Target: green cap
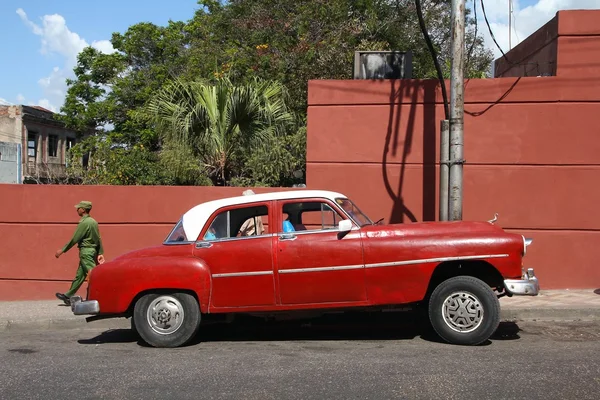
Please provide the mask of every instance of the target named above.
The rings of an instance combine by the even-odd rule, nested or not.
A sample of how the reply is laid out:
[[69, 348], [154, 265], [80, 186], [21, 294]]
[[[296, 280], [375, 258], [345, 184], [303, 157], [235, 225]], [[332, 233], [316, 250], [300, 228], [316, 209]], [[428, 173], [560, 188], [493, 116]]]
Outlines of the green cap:
[[89, 201], [80, 201], [76, 206], [75, 204], [75, 208], [82, 208], [86, 210], [91, 210], [92, 208], [92, 203]]

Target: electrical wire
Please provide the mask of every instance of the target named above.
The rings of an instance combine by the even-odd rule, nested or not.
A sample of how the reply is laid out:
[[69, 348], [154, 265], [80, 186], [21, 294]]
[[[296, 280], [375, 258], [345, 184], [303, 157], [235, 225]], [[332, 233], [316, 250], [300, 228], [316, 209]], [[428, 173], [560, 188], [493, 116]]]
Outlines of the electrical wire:
[[503, 50], [499, 45], [494, 35], [488, 20], [487, 15], [485, 10], [484, 1], [480, 0], [483, 14], [487, 26], [490, 34], [497, 48], [499, 49], [507, 63], [511, 65], [517, 65], [510, 61]]
[[[512, 27], [514, 31], [514, 33], [517, 39], [517, 43], [521, 42], [520, 41], [516, 26], [516, 17], [514, 11], [514, 5], [512, 8], [512, 18], [513, 22]], [[510, 1], [513, 2], [513, 0]]]
[[429, 36], [424, 20], [420, 0], [415, 0], [415, 4], [420, 27], [430, 53], [431, 54], [440, 84], [441, 88], [444, 105], [445, 119], [448, 120], [450, 119], [449, 112], [448, 95], [447, 97], [446, 87], [441, 68], [439, 64], [438, 58], [434, 47]]
[[474, 49], [475, 45], [477, 41], [478, 26], [477, 15], [477, 10], [476, 3], [477, 5], [477, 0], [473, 0], [473, 7], [474, 15], [475, 27], [473, 40], [467, 54], [467, 61], [466, 70], [469, 71], [471, 62], [472, 53]]

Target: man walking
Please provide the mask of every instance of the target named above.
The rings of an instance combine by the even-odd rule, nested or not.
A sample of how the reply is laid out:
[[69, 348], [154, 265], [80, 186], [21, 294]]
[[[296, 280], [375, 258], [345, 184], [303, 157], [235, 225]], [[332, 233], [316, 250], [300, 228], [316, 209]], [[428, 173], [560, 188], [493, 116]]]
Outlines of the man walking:
[[98, 224], [89, 214], [92, 208], [92, 203], [88, 201], [82, 201], [75, 206], [78, 214], [81, 218], [71, 240], [61, 249], [57, 250], [55, 257], [57, 258], [77, 244], [79, 249], [79, 265], [70, 289], [65, 293], [56, 293], [56, 297], [65, 302], [65, 304], [70, 305], [70, 297], [74, 295], [83, 283], [89, 272], [98, 264], [104, 263], [103, 248], [98, 226]]

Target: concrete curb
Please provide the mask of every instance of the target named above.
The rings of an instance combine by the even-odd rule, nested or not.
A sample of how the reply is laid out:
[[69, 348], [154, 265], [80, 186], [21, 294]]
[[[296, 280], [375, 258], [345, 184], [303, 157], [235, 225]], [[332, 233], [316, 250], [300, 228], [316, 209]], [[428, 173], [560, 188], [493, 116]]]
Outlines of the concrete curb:
[[86, 329], [129, 329], [131, 325], [130, 319], [118, 318], [94, 321], [89, 323], [83, 318], [66, 318], [43, 319], [33, 320], [10, 320], [0, 321], [0, 332], [8, 331], [15, 332], [36, 330], [36, 331], [59, 330]]
[[[82, 330], [89, 329], [130, 329], [131, 325], [130, 319], [122, 318], [114, 318], [95, 321], [88, 323], [84, 317], [72, 316], [67, 316], [48, 319], [11, 319], [0, 321], [0, 332], [11, 331], [11, 332], [28, 331], [67, 330], [78, 329]], [[600, 321], [600, 308], [588, 307], [580, 307], [582, 308], [571, 307], [537, 308], [533, 309], [505, 307], [501, 309], [501, 321], [533, 321], [537, 320], [544, 321]]]
[[587, 306], [585, 307], [563, 307], [520, 309], [521, 308], [504, 308], [501, 312], [501, 320], [517, 320], [529, 321], [534, 320], [557, 321], [600, 321], [600, 308], [596, 308]]

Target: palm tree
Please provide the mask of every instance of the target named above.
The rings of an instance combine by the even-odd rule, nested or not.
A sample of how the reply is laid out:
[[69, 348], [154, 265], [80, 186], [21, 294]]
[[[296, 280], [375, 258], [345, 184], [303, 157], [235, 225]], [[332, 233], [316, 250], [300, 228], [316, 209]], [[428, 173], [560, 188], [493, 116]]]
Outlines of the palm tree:
[[231, 172], [231, 157], [236, 152], [250, 152], [258, 146], [264, 146], [271, 136], [278, 134], [293, 118], [286, 104], [287, 91], [281, 83], [255, 79], [244, 85], [236, 86], [227, 78], [222, 78], [212, 85], [202, 81], [188, 81], [177, 79], [166, 85], [151, 98], [144, 109], [144, 113], [156, 126], [164, 143], [174, 146], [189, 146], [200, 158], [212, 179], [225, 185]]

